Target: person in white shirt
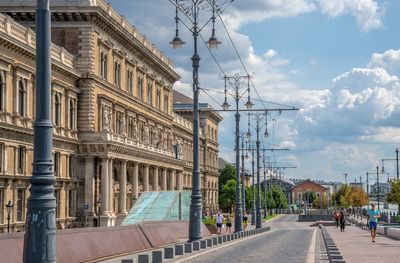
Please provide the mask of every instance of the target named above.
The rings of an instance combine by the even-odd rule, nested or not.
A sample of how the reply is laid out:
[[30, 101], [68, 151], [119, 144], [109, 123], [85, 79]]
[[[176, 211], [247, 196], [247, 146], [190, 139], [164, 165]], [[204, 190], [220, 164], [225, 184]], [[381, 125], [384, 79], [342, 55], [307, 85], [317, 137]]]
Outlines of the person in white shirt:
[[223, 221], [223, 216], [221, 212], [219, 210], [216, 217], [216, 224], [217, 230], [217, 234], [221, 234], [222, 225]]

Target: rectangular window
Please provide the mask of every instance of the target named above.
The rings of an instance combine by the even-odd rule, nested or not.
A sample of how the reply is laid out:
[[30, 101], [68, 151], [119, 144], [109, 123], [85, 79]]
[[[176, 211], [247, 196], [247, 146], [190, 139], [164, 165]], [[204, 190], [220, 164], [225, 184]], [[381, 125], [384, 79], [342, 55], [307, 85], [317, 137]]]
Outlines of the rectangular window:
[[164, 97], [164, 111], [168, 113], [169, 109], [169, 97], [170, 96], [166, 95]]
[[0, 188], [0, 224], [3, 224], [4, 222], [4, 204], [3, 206], [4, 202], [4, 189]]
[[75, 216], [74, 209], [75, 211], [74, 202], [74, 192], [73, 190], [69, 190], [68, 193], [68, 217], [73, 217]]
[[60, 176], [60, 154], [61, 153], [58, 152], [54, 153], [53, 157], [54, 175], [55, 176]]
[[17, 150], [17, 170], [19, 174], [23, 174], [25, 169], [25, 158], [26, 148], [24, 146], [20, 146]]
[[56, 199], [56, 218], [60, 218], [60, 206], [59, 208], [60, 204], [60, 190], [55, 190], [54, 194]]
[[74, 178], [75, 176], [75, 155], [72, 155], [68, 156], [68, 170], [69, 176], [70, 178]]
[[20, 222], [24, 221], [25, 203], [25, 189], [18, 189], [17, 196], [17, 221]]

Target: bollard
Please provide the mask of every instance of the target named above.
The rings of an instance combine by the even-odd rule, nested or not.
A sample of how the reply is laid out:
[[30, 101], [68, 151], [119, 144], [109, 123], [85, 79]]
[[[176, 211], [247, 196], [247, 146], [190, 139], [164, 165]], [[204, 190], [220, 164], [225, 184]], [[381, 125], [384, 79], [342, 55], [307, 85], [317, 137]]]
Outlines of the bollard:
[[207, 241], [205, 240], [200, 240], [200, 248], [202, 249], [206, 249], [207, 247]]
[[192, 243], [185, 243], [184, 246], [184, 252], [187, 253], [192, 253], [193, 249], [193, 247]]
[[213, 245], [217, 245], [218, 243], [218, 238], [217, 237], [213, 237], [212, 239], [213, 241]]
[[138, 263], [149, 263], [150, 261], [149, 255], [147, 254], [141, 254], [139, 255], [138, 256]]
[[231, 234], [228, 234], [226, 237], [226, 238], [228, 242], [231, 241]]
[[164, 250], [164, 258], [166, 259], [170, 259], [174, 258], [174, 247], [165, 247]]
[[154, 250], [156, 251], [152, 251], [152, 263], [161, 263], [163, 260], [163, 251], [161, 250]]
[[192, 242], [193, 246], [193, 251], [197, 251], [200, 250], [200, 242], [198, 241], [194, 241]]
[[175, 256], [182, 255], [184, 254], [184, 249], [183, 244], [176, 244], [175, 247]]
[[218, 244], [221, 244], [222, 242], [222, 236], [218, 236], [218, 240], [217, 238], [218, 242]]
[[228, 236], [224, 235], [222, 237], [222, 242], [227, 242], [227, 237]]
[[210, 238], [206, 240], [207, 242], [207, 247], [212, 247], [213, 245], [212, 238]]

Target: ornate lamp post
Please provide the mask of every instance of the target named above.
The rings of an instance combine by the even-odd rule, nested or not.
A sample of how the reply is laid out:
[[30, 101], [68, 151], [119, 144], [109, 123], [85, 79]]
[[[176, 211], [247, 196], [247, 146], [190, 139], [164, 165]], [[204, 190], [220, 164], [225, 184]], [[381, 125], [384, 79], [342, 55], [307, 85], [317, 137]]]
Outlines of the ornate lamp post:
[[242, 219], [243, 215], [242, 206], [241, 190], [240, 173], [240, 147], [239, 143], [240, 133], [240, 114], [239, 103], [242, 97], [242, 96], [239, 92], [240, 83], [241, 79], [247, 79], [248, 81], [247, 92], [248, 96], [248, 100], [245, 105], [247, 109], [252, 109], [253, 104], [250, 100], [250, 87], [249, 82], [250, 76], [248, 75], [241, 76], [237, 74], [231, 77], [226, 76], [224, 77], [225, 83], [225, 100], [222, 106], [223, 110], [229, 110], [230, 106], [227, 101], [227, 90], [226, 83], [228, 79], [234, 79], [234, 93], [233, 97], [235, 100], [236, 110], [235, 119], [235, 137], [236, 163], [235, 161], [236, 169], [236, 195], [235, 228], [235, 232], [243, 231]]
[[30, 180], [30, 195], [27, 206], [26, 231], [24, 238], [24, 249], [23, 262], [39, 262], [43, 263], [48, 262], [56, 262], [56, 199], [54, 195], [54, 190], [55, 178], [53, 172], [52, 147], [51, 93], [51, 16], [49, 8], [49, 0], [37, 0], [36, 19], [36, 97], [40, 99], [40, 103], [36, 103], [36, 118], [34, 128], [34, 154], [33, 171]]
[[10, 217], [13, 207], [13, 205], [10, 200], [5, 206], [6, 207], [7, 217], [7, 232], [10, 233], [10, 225], [11, 215]]
[[[189, 241], [194, 241], [202, 238], [201, 226], [202, 212], [202, 198], [200, 186], [199, 155], [199, 77], [199, 72], [198, 74], [201, 59], [198, 53], [198, 38], [200, 33], [206, 24], [211, 20], [213, 25], [212, 34], [208, 42], [207, 42], [210, 48], [216, 48], [220, 43], [215, 35], [215, 15], [226, 7], [226, 3], [230, 3], [232, 1], [206, 0], [169, 0], [175, 7], [175, 11], [176, 35], [170, 43], [174, 49], [182, 47], [185, 43], [179, 36], [179, 23], [181, 20], [179, 17], [179, 11], [187, 17], [191, 24], [191, 28], [184, 23], [183, 23], [192, 34], [193, 36], [194, 52], [192, 57], [193, 79], [193, 176], [193, 180], [190, 210], [189, 229]], [[212, 15], [203, 26], [199, 26], [199, 17], [202, 12], [210, 12], [211, 11]]]

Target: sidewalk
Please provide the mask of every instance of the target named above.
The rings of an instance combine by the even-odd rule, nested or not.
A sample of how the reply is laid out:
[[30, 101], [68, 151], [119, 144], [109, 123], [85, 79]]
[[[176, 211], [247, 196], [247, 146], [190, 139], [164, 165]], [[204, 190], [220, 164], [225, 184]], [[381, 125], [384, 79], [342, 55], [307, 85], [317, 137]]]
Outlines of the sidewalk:
[[340, 230], [335, 227], [326, 227], [329, 233], [336, 244], [345, 261], [349, 263], [375, 263], [379, 262], [390, 263], [395, 263], [399, 262], [400, 256], [400, 242], [383, 236], [377, 236], [376, 243], [372, 243], [371, 240], [370, 232], [354, 226], [347, 226], [345, 232], [340, 232]]

